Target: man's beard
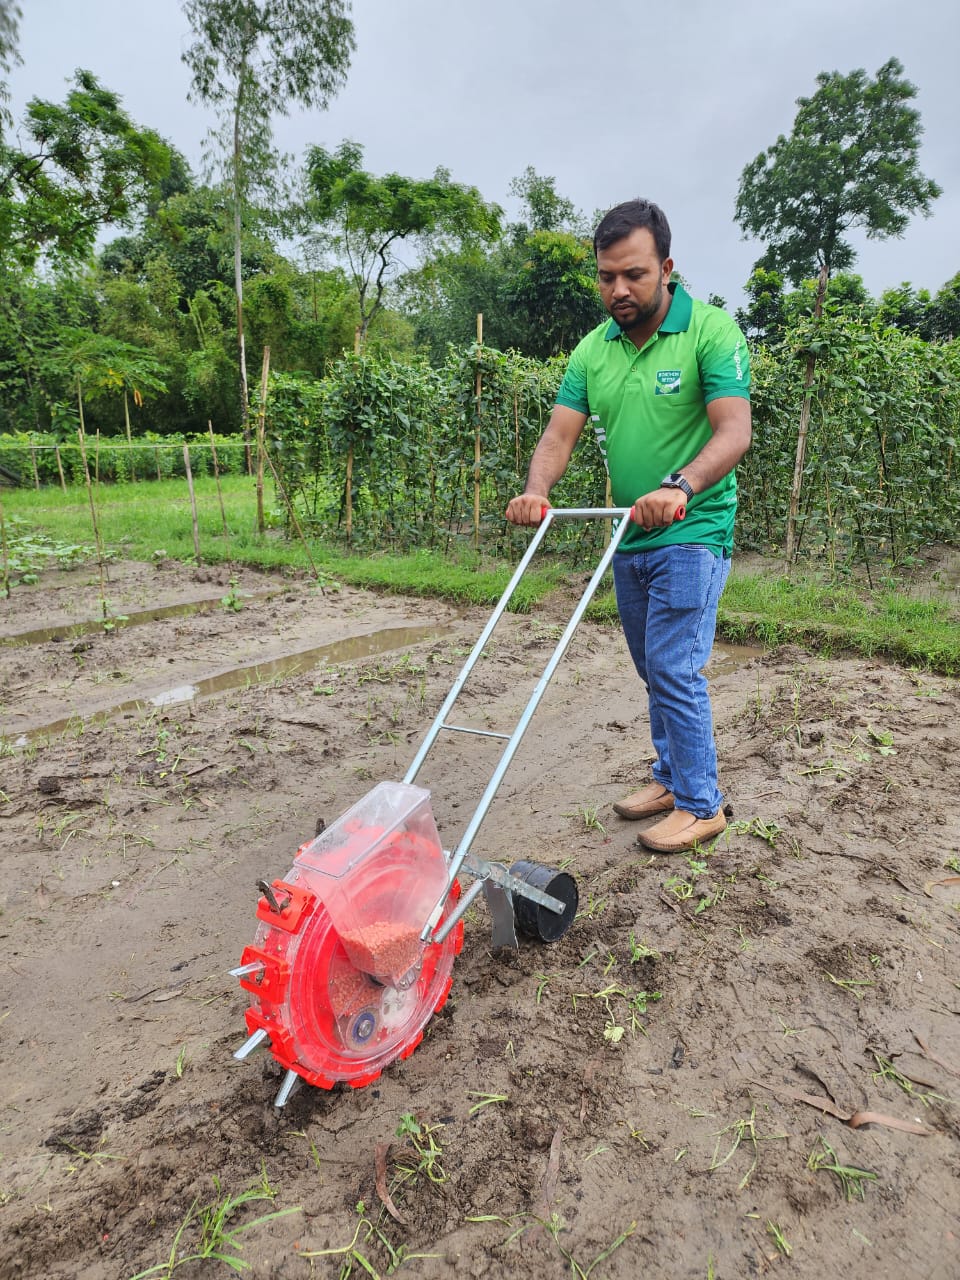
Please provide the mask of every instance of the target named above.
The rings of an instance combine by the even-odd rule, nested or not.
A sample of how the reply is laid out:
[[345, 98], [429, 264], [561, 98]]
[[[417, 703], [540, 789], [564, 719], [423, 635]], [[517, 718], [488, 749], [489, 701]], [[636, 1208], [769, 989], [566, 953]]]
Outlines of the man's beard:
[[610, 306], [607, 310], [625, 332], [640, 326], [657, 315], [662, 304], [663, 294], [663, 283], [659, 280], [656, 293], [649, 303], [642, 307], [631, 300], [629, 304], [629, 311], [618, 313], [614, 306]]

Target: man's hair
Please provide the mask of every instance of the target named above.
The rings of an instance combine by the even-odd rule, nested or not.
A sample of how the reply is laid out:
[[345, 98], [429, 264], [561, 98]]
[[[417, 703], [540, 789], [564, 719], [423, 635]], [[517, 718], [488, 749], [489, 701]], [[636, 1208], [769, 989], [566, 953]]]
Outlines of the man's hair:
[[660, 263], [670, 256], [671, 232], [667, 218], [659, 206], [650, 201], [638, 198], [621, 203], [608, 211], [597, 226], [594, 236], [594, 252], [599, 253], [626, 237], [636, 228], [645, 228], [651, 231]]

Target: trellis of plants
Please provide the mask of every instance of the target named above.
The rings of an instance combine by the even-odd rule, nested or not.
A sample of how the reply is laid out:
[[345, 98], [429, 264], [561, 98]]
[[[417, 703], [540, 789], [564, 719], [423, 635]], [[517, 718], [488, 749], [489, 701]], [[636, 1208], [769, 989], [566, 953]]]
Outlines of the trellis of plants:
[[777, 351], [758, 350], [752, 355], [754, 436], [752, 448], [739, 468], [739, 544], [770, 552], [783, 547], [802, 390], [802, 369], [809, 351], [817, 355], [808, 440], [800, 498], [799, 553], [843, 572], [858, 563], [871, 572], [873, 565], [901, 563], [933, 541], [955, 541], [960, 522], [960, 492], [954, 482], [960, 409], [960, 345], [927, 343], [909, 333], [836, 313], [800, 322]]
[[[509, 499], [522, 489], [531, 453], [547, 421], [562, 374], [562, 361], [542, 362], [476, 345], [463, 349], [450, 348], [443, 366], [362, 354], [343, 357], [330, 367], [324, 379], [311, 385], [287, 374], [271, 380], [267, 416], [268, 445], [285, 487], [316, 532], [348, 539], [353, 546], [402, 550], [421, 547], [447, 550], [469, 544], [474, 531], [474, 483], [479, 478], [482, 546], [496, 553], [511, 551], [528, 536], [511, 529], [502, 516]], [[552, 497], [556, 505], [602, 505], [605, 483], [602, 459], [591, 436], [585, 436], [570, 471]], [[477, 478], [475, 464], [478, 437], [480, 464]]]
[[[184, 444], [188, 446], [192, 473], [214, 475], [214, 449], [220, 474], [242, 472], [246, 466], [243, 441], [235, 436], [205, 436], [174, 434], [161, 436], [146, 432], [131, 442], [115, 437], [88, 436], [86, 446], [89, 466], [99, 480], [106, 482], [167, 479], [185, 476]], [[0, 465], [26, 485], [84, 484], [85, 479], [79, 441], [57, 432], [30, 431], [0, 434]]]

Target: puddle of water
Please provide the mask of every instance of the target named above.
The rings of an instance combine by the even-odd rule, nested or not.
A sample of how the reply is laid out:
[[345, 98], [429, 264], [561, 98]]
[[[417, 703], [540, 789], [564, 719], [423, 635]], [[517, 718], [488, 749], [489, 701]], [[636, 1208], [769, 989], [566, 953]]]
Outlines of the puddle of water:
[[[117, 630], [171, 618], [182, 617], [211, 612], [222, 606], [222, 596], [156, 607], [106, 619], [113, 629]], [[41, 643], [79, 638], [84, 635], [104, 632], [104, 619], [97, 618], [84, 620], [73, 623], [30, 630], [0, 637], [0, 647], [24, 647]], [[274, 589], [257, 593], [240, 593], [238, 598], [244, 603], [271, 599], [282, 593]]]
[[708, 676], [715, 677], [731, 673], [747, 665], [752, 661], [763, 656], [766, 650], [758, 646], [726, 644], [714, 646], [706, 669]]
[[187, 703], [206, 696], [244, 686], [267, 682], [281, 676], [303, 673], [325, 662], [332, 664], [351, 662], [444, 636], [453, 630], [448, 626], [397, 626], [331, 643], [252, 665], [237, 667], [191, 684], [177, 686], [151, 696], [128, 700], [86, 718], [76, 715], [28, 730], [15, 740], [14, 746], [21, 747], [40, 737], [57, 735], [74, 726], [100, 724], [125, 713], [142, 711], [150, 706], [161, 708]]

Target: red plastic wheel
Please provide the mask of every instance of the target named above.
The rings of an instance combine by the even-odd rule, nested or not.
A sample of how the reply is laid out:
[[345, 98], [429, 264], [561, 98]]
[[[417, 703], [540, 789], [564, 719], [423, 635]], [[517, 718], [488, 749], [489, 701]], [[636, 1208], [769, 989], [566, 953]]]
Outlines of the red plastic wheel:
[[[262, 1029], [270, 1038], [270, 1050], [279, 1063], [317, 1087], [329, 1088], [341, 1080], [359, 1088], [376, 1079], [390, 1062], [408, 1057], [421, 1041], [428, 1020], [444, 1005], [452, 985], [451, 967], [463, 944], [463, 924], [459, 921], [442, 944], [417, 945], [415, 962], [397, 979], [383, 985], [352, 962], [316, 890], [317, 886], [309, 867], [296, 863], [285, 879], [273, 882], [273, 902], [261, 897], [257, 913], [261, 922], [254, 943], [243, 951], [240, 967], [258, 966], [239, 979], [252, 998], [245, 1020], [250, 1034]], [[460, 895], [460, 884], [454, 883], [445, 908], [444, 919]]]

